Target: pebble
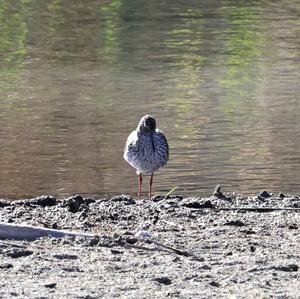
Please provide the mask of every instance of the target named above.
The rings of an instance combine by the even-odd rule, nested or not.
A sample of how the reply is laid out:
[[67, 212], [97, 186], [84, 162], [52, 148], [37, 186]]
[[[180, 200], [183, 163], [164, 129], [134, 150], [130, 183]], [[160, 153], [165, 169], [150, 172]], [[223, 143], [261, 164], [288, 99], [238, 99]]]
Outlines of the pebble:
[[245, 226], [245, 223], [240, 220], [233, 220], [229, 221], [225, 223], [224, 224], [224, 225], [231, 226], [237, 226], [242, 227], [240, 226]]
[[46, 288], [55, 288], [57, 284], [58, 283], [52, 282], [54, 283], [48, 283], [44, 285]]
[[11, 249], [7, 252], [6, 251], [6, 255], [12, 258], [18, 258], [28, 256], [34, 253], [33, 252], [33, 251], [25, 249], [13, 248]]
[[164, 276], [162, 277], [158, 277], [154, 279], [156, 281], [161, 284], [168, 285], [172, 284], [172, 282], [170, 278]]

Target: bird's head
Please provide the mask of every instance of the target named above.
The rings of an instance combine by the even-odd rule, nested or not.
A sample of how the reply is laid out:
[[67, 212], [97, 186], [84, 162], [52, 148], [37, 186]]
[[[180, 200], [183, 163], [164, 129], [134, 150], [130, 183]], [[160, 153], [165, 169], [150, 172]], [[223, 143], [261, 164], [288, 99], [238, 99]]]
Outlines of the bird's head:
[[137, 128], [138, 130], [138, 131], [151, 133], [155, 132], [156, 128], [156, 122], [154, 117], [149, 115], [145, 115], [147, 116], [143, 116], [140, 121]]

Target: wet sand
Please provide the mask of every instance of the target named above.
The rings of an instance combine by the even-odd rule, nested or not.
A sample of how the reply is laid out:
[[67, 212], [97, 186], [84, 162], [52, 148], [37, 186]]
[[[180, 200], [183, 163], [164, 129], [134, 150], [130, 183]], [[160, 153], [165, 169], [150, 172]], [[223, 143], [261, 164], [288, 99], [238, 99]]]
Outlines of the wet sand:
[[65, 237], [60, 239], [45, 237], [33, 241], [21, 240], [0, 240], [0, 298], [176, 298], [300, 298], [300, 277], [299, 273], [300, 257], [300, 199], [296, 196], [281, 194], [274, 194], [264, 191], [254, 196], [223, 192], [217, 188], [213, 195], [206, 198], [171, 196], [167, 198], [157, 196], [151, 199], [136, 199], [124, 194], [110, 198], [83, 198], [79, 195], [62, 200], [47, 196], [27, 200], [10, 202], [0, 199], [0, 219], [1, 223], [24, 224], [52, 228], [61, 230], [65, 229], [96, 234], [94, 238], [75, 238]]

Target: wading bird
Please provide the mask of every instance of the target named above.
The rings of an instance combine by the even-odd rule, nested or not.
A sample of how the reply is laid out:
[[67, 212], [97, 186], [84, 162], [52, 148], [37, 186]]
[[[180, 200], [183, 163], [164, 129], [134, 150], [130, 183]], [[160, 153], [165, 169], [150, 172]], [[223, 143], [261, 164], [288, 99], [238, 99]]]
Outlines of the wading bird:
[[156, 121], [154, 117], [147, 114], [146, 116], [142, 117], [136, 129], [128, 136], [124, 151], [124, 158], [136, 171], [139, 176], [138, 185], [138, 196], [141, 196], [142, 174], [151, 175], [149, 182], [149, 196], [151, 199], [152, 193], [153, 173], [167, 164], [169, 153], [169, 149], [166, 137], [162, 131], [156, 128]]

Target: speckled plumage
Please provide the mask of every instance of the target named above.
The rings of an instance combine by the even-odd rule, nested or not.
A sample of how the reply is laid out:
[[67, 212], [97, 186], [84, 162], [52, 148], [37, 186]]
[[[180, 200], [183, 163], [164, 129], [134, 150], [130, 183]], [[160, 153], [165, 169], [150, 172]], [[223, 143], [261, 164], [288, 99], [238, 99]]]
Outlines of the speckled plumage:
[[[124, 150], [124, 158], [131, 166], [135, 168], [138, 174], [149, 174], [153, 176], [153, 173], [162, 167], [166, 165], [168, 160], [169, 154], [169, 149], [166, 137], [162, 131], [156, 128], [156, 121], [152, 116], [146, 115], [140, 121], [136, 129], [128, 136], [126, 144]], [[152, 181], [150, 181], [150, 188], [152, 184]], [[150, 195], [151, 193], [151, 187], [150, 189]], [[141, 182], [141, 176], [140, 179]]]

